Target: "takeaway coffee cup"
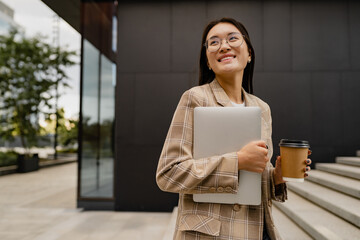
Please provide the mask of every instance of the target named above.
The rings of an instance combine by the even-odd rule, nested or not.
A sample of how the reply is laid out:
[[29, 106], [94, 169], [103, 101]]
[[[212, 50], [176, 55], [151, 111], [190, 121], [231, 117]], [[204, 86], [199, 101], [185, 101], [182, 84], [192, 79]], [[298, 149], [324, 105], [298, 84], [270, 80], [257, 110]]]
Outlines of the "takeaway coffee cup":
[[280, 148], [281, 162], [281, 167], [283, 179], [285, 181], [300, 182], [304, 182], [304, 169], [306, 166], [306, 160], [308, 157], [308, 151], [310, 147], [308, 141], [298, 140], [281, 139], [279, 144]]

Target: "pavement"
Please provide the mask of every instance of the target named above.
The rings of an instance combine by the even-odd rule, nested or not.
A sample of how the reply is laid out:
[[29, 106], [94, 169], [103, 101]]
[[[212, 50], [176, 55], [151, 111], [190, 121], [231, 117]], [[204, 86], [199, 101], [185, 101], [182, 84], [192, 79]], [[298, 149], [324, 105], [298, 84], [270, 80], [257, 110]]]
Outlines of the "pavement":
[[[173, 213], [145, 212], [88, 211], [84, 211], [76, 207], [77, 175], [77, 162], [72, 162], [55, 166], [49, 162], [48, 166], [43, 166], [40, 170], [27, 173], [16, 173], [0, 176], [0, 240], [74, 240], [171, 240], [173, 235], [175, 225], [177, 209], [175, 208]], [[298, 240], [313, 239], [301, 229], [275, 206], [273, 210], [274, 221], [284, 239]]]
[[57, 240], [61, 239], [66, 240], [141, 240], [161, 240], [166, 233], [168, 225], [171, 220], [171, 213], [124, 212], [106, 211], [86, 211], [76, 208], [77, 168], [77, 163], [70, 163], [47, 168], [43, 168], [34, 172], [20, 174], [16, 173], [3, 176], [0, 176], [0, 240]]

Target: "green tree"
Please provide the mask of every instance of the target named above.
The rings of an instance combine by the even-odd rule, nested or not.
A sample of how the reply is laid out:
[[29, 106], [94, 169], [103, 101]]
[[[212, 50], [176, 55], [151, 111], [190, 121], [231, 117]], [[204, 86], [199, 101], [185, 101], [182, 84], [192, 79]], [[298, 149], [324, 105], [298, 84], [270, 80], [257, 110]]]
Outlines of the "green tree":
[[64, 69], [77, 63], [70, 59], [77, 54], [73, 51], [69, 51], [54, 47], [44, 41], [44, 36], [38, 36], [29, 38], [19, 32], [15, 29], [11, 29], [8, 35], [0, 37], [0, 131], [1, 137], [6, 140], [11, 140], [16, 135], [20, 136], [22, 146], [26, 149], [37, 144], [37, 141], [41, 128], [38, 122], [39, 117], [42, 113], [47, 117], [51, 112], [51, 100], [55, 97], [52, 93], [56, 86], [61, 86], [68, 87], [68, 77]]
[[74, 144], [77, 143], [78, 135], [78, 120], [76, 119], [69, 119], [65, 118], [65, 112], [63, 108], [59, 109], [57, 114], [58, 116], [58, 120], [59, 128], [58, 130], [59, 134], [59, 142], [62, 146], [66, 147]]

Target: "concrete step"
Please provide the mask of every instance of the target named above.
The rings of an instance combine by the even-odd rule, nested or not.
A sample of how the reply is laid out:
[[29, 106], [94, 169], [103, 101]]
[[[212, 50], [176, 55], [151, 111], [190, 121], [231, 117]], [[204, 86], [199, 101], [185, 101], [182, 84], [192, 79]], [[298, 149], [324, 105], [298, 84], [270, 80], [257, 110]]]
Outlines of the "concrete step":
[[315, 169], [333, 173], [344, 176], [353, 178], [358, 179], [360, 180], [360, 168], [358, 167], [351, 166], [337, 163], [318, 163], [315, 165]]
[[312, 182], [317, 183], [330, 188], [349, 195], [360, 199], [360, 181], [355, 179], [342, 176], [317, 170], [311, 170], [307, 179], [308, 180]]
[[277, 207], [284, 213], [301, 227], [305, 231], [313, 238], [318, 240], [339, 239], [343, 239], [350, 240], [359, 239], [360, 233], [360, 229], [352, 224], [333, 214], [320, 207], [301, 197], [290, 190], [288, 192], [288, 199], [285, 203], [273, 202], [276, 207]]
[[348, 221], [356, 226], [360, 228], [360, 200], [330, 189], [317, 184], [313, 183], [309, 181], [305, 181], [304, 183], [287, 183], [289, 189], [306, 199], [318, 205], [344, 219]]
[[309, 240], [314, 239], [311, 237], [302, 229], [288, 217], [281, 211], [275, 206], [273, 206], [272, 210], [272, 214], [274, 219], [274, 223], [280, 234], [282, 238], [282, 239], [301, 240]]
[[358, 166], [359, 168], [360, 164], [360, 157], [336, 157], [336, 163], [345, 164], [347, 165]]

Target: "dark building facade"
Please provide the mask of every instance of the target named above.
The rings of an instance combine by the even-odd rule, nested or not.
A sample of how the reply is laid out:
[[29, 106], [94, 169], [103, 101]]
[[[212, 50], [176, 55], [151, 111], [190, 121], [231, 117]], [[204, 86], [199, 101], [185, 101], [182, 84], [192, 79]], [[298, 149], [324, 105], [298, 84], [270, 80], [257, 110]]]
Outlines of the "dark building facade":
[[[170, 211], [177, 202], [177, 195], [160, 191], [156, 185], [155, 176], [158, 160], [174, 110], [183, 92], [198, 83], [198, 65], [202, 32], [206, 24], [211, 20], [223, 17], [232, 17], [240, 21], [247, 27], [255, 50], [256, 58], [254, 78], [254, 93], [268, 103], [272, 109], [274, 155], [279, 154], [278, 143], [281, 138], [307, 139], [311, 145], [313, 162], [333, 162], [338, 155], [354, 155], [356, 150], [360, 148], [360, 108], [356, 106], [360, 101], [360, 3], [352, 1], [156, 1], [151, 3], [143, 1], [106, 1], [116, 9], [114, 15], [110, 10], [98, 9], [110, 15], [108, 29], [113, 29], [113, 16], [116, 16], [117, 46], [109, 55], [102, 48], [92, 44], [93, 50], [99, 49], [97, 57], [86, 55], [86, 35], [83, 31], [82, 101], [82, 124], [84, 128], [84, 117], [92, 104], [86, 99], [87, 95], [96, 96], [97, 113], [92, 114], [98, 127], [92, 139], [99, 145], [88, 145], [87, 149], [98, 149], [97, 153], [85, 158], [84, 137], [80, 139], [83, 147], [79, 155], [79, 207], [139, 211]], [[103, 108], [109, 109], [105, 118], [114, 120], [114, 126], [103, 124], [101, 112]], [[104, 72], [116, 79], [116, 84], [101, 77]], [[86, 185], [91, 185], [94, 195], [86, 195]], [[108, 189], [111, 194], [100, 195], [101, 186]], [[100, 66], [104, 64], [102, 73], [96, 72], [92, 66]], [[87, 1], [80, 4], [100, 4], [101, 1]], [[102, 33], [101, 38], [111, 37]], [[100, 76], [95, 80], [89, 80], [94, 76]], [[111, 154], [102, 157], [104, 151]], [[97, 101], [106, 95], [106, 100]], [[88, 95], [84, 87], [88, 85]], [[93, 173], [85, 175], [86, 171]]]

